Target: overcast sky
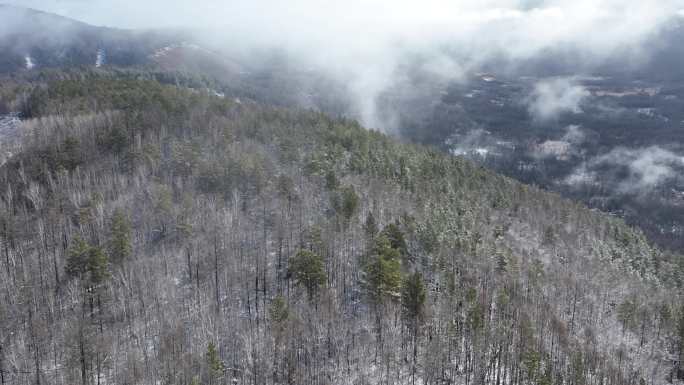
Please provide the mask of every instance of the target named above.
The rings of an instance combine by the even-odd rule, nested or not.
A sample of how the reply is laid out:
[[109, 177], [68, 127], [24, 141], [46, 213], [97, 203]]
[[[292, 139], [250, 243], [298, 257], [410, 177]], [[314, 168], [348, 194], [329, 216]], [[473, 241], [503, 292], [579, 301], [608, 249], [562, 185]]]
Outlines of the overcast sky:
[[640, 42], [656, 33], [684, 9], [684, 0], [397, 0], [121, 0], [4, 0], [10, 3], [52, 12], [97, 25], [132, 28], [180, 27], [211, 30], [212, 36], [250, 43], [259, 42], [308, 51], [337, 49], [339, 54], [362, 55], [366, 51], [375, 52], [399, 48], [417, 51], [437, 45], [456, 45], [463, 50], [477, 53], [499, 51], [511, 57], [525, 57], [561, 43], [576, 46], [592, 55], [609, 55], [613, 50], [638, 46]]
[[236, 40], [267, 43], [308, 51], [316, 49], [347, 51], [351, 55], [399, 48], [419, 51], [427, 46], [442, 45], [456, 45], [471, 52], [500, 51], [509, 56], [525, 57], [561, 43], [576, 46], [592, 55], [605, 55], [617, 49], [638, 45], [680, 14], [684, 6], [684, 0], [416, 0], [193, 0], [4, 0], [9, 3], [56, 13], [93, 24], [127, 28], [181, 27], [210, 30], [214, 36]]

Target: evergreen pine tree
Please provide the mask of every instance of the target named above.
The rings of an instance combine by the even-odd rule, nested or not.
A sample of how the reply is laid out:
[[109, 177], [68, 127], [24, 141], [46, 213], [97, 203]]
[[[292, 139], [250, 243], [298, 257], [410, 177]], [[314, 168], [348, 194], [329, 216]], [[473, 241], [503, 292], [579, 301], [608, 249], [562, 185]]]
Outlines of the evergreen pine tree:
[[131, 226], [129, 220], [121, 210], [116, 210], [113, 215], [110, 233], [109, 250], [108, 250], [113, 263], [120, 264], [128, 258], [129, 258], [132, 252], [131, 239]]
[[305, 286], [309, 300], [313, 300], [317, 294], [320, 287], [325, 283], [326, 279], [324, 268], [323, 258], [311, 251], [305, 250], [300, 250], [289, 260], [289, 275], [293, 277], [298, 285]]
[[366, 282], [371, 299], [377, 303], [382, 303], [385, 299], [398, 297], [402, 279], [401, 268], [401, 255], [399, 251], [391, 246], [389, 239], [384, 235], [380, 235], [375, 240], [368, 263], [365, 267]]
[[224, 370], [224, 365], [219, 356], [218, 352], [214, 343], [209, 341], [207, 348], [206, 356], [206, 360], [208, 367], [210, 384], [214, 383], [216, 379], [222, 375]]

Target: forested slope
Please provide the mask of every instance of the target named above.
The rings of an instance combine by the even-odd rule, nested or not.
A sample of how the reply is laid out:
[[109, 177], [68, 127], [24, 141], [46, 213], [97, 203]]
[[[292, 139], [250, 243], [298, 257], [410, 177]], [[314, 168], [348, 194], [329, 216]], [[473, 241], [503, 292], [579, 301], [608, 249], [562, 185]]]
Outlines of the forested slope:
[[150, 57], [155, 51], [171, 44], [176, 44], [183, 39], [181, 32], [165, 31], [136, 31], [92, 26], [69, 18], [16, 6], [0, 4], [0, 53], [0, 73], [7, 74], [41, 68], [60, 67], [64, 68], [83, 67], [92, 67], [105, 65], [128, 66], [140, 66], [149, 65], [153, 62]]
[[280, 109], [216, 97], [202, 91], [160, 84], [149, 75], [99, 72], [45, 72], [30, 81], [3, 79], [0, 94], [7, 110], [23, 112], [24, 148], [0, 169], [0, 367], [2, 384], [400, 384], [661, 384], [684, 377], [684, 368], [678, 364], [684, 346], [683, 261], [649, 246], [642, 234], [617, 219], [493, 173], [460, 158], [447, 156], [428, 148], [405, 144], [346, 120], [333, 120], [320, 113]]

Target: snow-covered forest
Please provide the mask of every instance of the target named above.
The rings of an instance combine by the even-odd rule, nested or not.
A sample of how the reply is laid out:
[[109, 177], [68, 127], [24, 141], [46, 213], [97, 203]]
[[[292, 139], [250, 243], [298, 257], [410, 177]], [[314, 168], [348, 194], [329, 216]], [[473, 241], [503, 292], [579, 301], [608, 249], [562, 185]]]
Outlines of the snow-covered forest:
[[564, 384], [663, 384], [684, 379], [684, 311], [681, 288], [684, 281], [683, 259], [650, 246], [643, 234], [616, 218], [488, 171], [466, 160], [366, 130], [354, 121], [330, 118], [318, 112], [270, 107], [246, 100], [237, 101], [142, 71], [94, 70], [51, 71], [0, 80], [0, 103], [6, 111], [21, 112], [21, 149], [0, 168], [0, 374], [1, 384]]

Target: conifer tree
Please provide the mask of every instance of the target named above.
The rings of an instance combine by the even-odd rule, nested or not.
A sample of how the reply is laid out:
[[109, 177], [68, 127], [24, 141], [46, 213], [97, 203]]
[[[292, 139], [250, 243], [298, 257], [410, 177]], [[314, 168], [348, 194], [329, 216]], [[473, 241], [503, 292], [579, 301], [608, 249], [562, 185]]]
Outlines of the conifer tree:
[[277, 296], [272, 300], [269, 312], [270, 319], [273, 324], [279, 326], [283, 324], [287, 320], [289, 316], [289, 310], [286, 303], [285, 299], [281, 296]]
[[132, 254], [131, 237], [131, 226], [129, 220], [121, 210], [116, 210], [113, 215], [110, 233], [109, 250], [109, 254], [113, 263], [120, 264], [124, 262]]
[[313, 300], [317, 294], [319, 289], [326, 281], [326, 277], [324, 269], [323, 258], [311, 251], [307, 250], [301, 250], [289, 259], [289, 275], [293, 277], [297, 284], [303, 286], [306, 290], [309, 300]]
[[344, 227], [346, 227], [353, 216], [356, 212], [360, 203], [360, 199], [353, 186], [346, 186], [338, 189], [331, 197], [331, 204], [336, 213], [341, 217]]
[[372, 212], [369, 211], [366, 218], [364, 225], [364, 230], [367, 240], [371, 240], [375, 237], [378, 232], [378, 227], [375, 219], [372, 213]]
[[382, 234], [387, 237], [390, 243], [391, 247], [397, 250], [404, 259], [408, 256], [408, 247], [404, 235], [397, 224], [393, 223], [390, 223], [383, 229]]
[[65, 270], [66, 274], [71, 277], [77, 277], [81, 276], [87, 272], [90, 247], [87, 242], [78, 236], [74, 238], [74, 239], [68, 252]]
[[627, 299], [619, 305], [617, 311], [617, 315], [619, 320], [622, 324], [623, 328], [623, 334], [627, 328], [631, 326], [636, 312], [636, 305], [631, 299]]
[[72, 277], [77, 277], [82, 278], [83, 282], [88, 284], [90, 288], [100, 285], [108, 276], [108, 257], [100, 247], [90, 245], [81, 238], [76, 236], [68, 254], [65, 270], [67, 274]]
[[206, 362], [208, 366], [209, 378], [209, 383], [214, 384], [217, 378], [219, 378], [223, 373], [224, 369], [224, 365], [219, 356], [216, 346], [213, 342], [209, 342], [207, 347], [206, 358]]
[[95, 287], [99, 286], [103, 281], [107, 279], [109, 275], [108, 268], [108, 257], [100, 247], [91, 246], [89, 250], [87, 268], [91, 285]]
[[679, 342], [679, 356], [678, 362], [677, 375], [679, 379], [684, 379], [684, 307], [681, 308], [677, 331]]
[[416, 271], [405, 280], [402, 290], [401, 303], [402, 301], [402, 313], [411, 331], [413, 347], [412, 383], [415, 379], [415, 374], [418, 352], [418, 340], [419, 324], [422, 320], [426, 295], [425, 287], [423, 281], [422, 274]]
[[394, 298], [398, 297], [402, 279], [401, 268], [401, 255], [399, 251], [391, 246], [390, 240], [384, 235], [380, 235], [376, 239], [373, 246], [369, 260], [365, 267], [366, 282], [371, 299], [377, 303], [381, 303], [390, 298]]
[[416, 271], [408, 276], [405, 281], [402, 288], [402, 294], [401, 298], [403, 314], [405, 318], [411, 322], [411, 324], [416, 324], [422, 317], [426, 296], [426, 292], [421, 273]]

